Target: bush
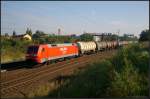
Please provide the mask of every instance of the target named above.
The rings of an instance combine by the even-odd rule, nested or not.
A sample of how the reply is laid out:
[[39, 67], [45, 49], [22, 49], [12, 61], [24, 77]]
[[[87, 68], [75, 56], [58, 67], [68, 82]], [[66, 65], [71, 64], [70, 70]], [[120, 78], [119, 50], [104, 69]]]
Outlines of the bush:
[[141, 84], [142, 80], [142, 78], [138, 73], [138, 72], [134, 67], [133, 69], [133, 65], [126, 59], [128, 58], [124, 58], [125, 64], [123, 67], [122, 71], [120, 72], [122, 73], [117, 73], [119, 72], [115, 71], [115, 75], [114, 80], [110, 83], [112, 84], [111, 87], [108, 88], [108, 95], [114, 97], [122, 97], [133, 96], [137, 96], [146, 95], [141, 92], [145, 91], [145, 88], [143, 88], [143, 84]]
[[2, 47], [1, 52], [1, 57], [2, 61], [1, 59], [2, 64], [4, 62], [10, 62], [16, 60], [14, 61], [22, 59], [26, 56], [25, 55], [26, 51], [28, 46], [31, 44], [32, 44], [32, 42], [21, 39], [22, 40], [18, 39], [11, 39], [13, 38], [9, 39], [3, 38], [1, 40]]
[[148, 61], [150, 57], [149, 58], [148, 52], [149, 51], [147, 51], [143, 48], [140, 47], [139, 44], [134, 44], [136, 45], [129, 45], [128, 47], [120, 49], [117, 54], [112, 60], [113, 65], [115, 66], [115, 70], [117, 70], [117, 72], [121, 71], [121, 69], [123, 69], [124, 64], [125, 66], [125, 61], [123, 59], [125, 56], [133, 65], [133, 67], [137, 68], [139, 72], [143, 74], [147, 74], [148, 72], [148, 62], [150, 61]]
[[111, 87], [110, 87], [107, 89], [108, 91], [107, 95], [110, 96], [118, 97], [133, 96], [139, 96], [148, 95], [148, 76], [147, 78], [148, 70], [148, 64], [149, 56], [147, 51], [139, 46], [139, 44], [135, 44], [137, 45], [129, 45], [128, 47], [120, 49], [120, 50], [116, 56], [111, 60], [114, 66], [114, 74], [115, 74], [114, 78], [111, 83]]
[[105, 93], [105, 89], [108, 87], [110, 80], [111, 79], [109, 73], [110, 75], [111, 69], [110, 70], [111, 66], [111, 63], [108, 61], [104, 61], [100, 63], [96, 63], [92, 65], [87, 69], [83, 71], [79, 72], [78, 73], [75, 77], [73, 77], [70, 79], [69, 80], [70, 82], [65, 85], [62, 86], [58, 89], [49, 95], [51, 97], [102, 97], [105, 95], [102, 93]]

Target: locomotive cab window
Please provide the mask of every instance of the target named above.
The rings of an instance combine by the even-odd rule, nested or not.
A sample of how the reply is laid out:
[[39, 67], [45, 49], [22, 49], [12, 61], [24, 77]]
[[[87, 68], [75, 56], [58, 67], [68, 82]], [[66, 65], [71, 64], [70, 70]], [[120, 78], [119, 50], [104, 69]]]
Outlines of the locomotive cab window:
[[37, 53], [38, 52], [38, 48], [40, 47], [37, 46], [30, 46], [27, 51], [28, 54], [33, 53]]
[[42, 48], [42, 52], [46, 51], [44, 50], [46, 49]]

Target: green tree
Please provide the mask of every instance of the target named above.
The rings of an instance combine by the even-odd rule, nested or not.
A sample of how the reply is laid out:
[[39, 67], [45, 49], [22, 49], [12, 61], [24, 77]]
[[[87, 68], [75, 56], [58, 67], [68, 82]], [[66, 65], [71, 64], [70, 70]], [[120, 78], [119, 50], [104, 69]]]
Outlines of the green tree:
[[16, 36], [16, 33], [14, 29], [13, 34], [13, 36]]
[[32, 36], [32, 30], [28, 28], [27, 27], [26, 34], [30, 34], [28, 35]]
[[45, 35], [46, 34], [42, 31], [38, 30], [34, 33], [36, 34], [33, 34], [33, 38], [40, 38], [40, 37]]
[[114, 35], [111, 35], [110, 40], [113, 41], [115, 40], [116, 41], [118, 37], [116, 34], [112, 34]]
[[5, 33], [5, 37], [9, 37], [8, 33]]
[[143, 41], [148, 41], [150, 38], [150, 31], [148, 30], [143, 30], [140, 35], [140, 39], [138, 40]]
[[115, 75], [114, 79], [111, 84], [112, 84], [110, 89], [109, 87], [108, 90], [109, 95], [117, 97], [122, 97], [131, 96], [140, 95], [140, 94], [142, 91], [141, 87], [143, 86], [140, 84], [141, 80], [141, 76], [140, 76], [135, 68], [134, 69], [132, 63], [128, 61], [126, 57], [124, 58], [125, 64], [123, 67], [123, 69], [121, 73], [119, 73], [116, 71], [115, 70]]
[[85, 34], [87, 33], [83, 34], [80, 36], [80, 40], [83, 41], [89, 41], [93, 40], [93, 36], [89, 34]]

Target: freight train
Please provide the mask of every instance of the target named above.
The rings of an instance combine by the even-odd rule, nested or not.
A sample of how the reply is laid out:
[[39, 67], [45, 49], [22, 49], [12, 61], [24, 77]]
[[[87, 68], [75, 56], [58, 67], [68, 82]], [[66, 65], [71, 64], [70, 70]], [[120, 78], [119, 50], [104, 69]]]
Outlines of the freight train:
[[55, 44], [42, 44], [29, 46], [26, 54], [26, 60], [29, 61], [37, 63], [49, 63], [51, 61], [55, 60], [68, 58], [73, 57], [77, 57], [81, 56], [85, 54], [95, 53], [101, 51], [107, 50], [114, 49], [121, 46], [126, 45], [130, 43], [135, 43], [132, 41], [119, 41], [121, 42], [113, 41], [98, 41], [100, 42], [92, 41], [84, 42], [82, 41], [78, 41], [80, 42], [72, 43]]

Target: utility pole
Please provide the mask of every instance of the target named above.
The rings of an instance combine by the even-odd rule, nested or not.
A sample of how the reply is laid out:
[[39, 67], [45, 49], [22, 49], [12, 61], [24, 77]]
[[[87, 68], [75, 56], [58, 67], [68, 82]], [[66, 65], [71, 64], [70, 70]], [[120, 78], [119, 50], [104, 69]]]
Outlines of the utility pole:
[[117, 33], [117, 44], [119, 47], [119, 40], [120, 28]]
[[[119, 37], [120, 32], [120, 28], [117, 33], [118, 33], [118, 37]], [[119, 39], [120, 38], [118, 38], [118, 39]]]
[[60, 35], [61, 29], [59, 27], [58, 31], [58, 35]]
[[[117, 46], [118, 50], [117, 50], [118, 52], [120, 48], [119, 43], [119, 37], [120, 29], [118, 29], [117, 36]], [[120, 59], [121, 58], [117, 57], [117, 61], [121, 61], [120, 60]], [[116, 63], [118, 67], [119, 66], [118, 62]]]

